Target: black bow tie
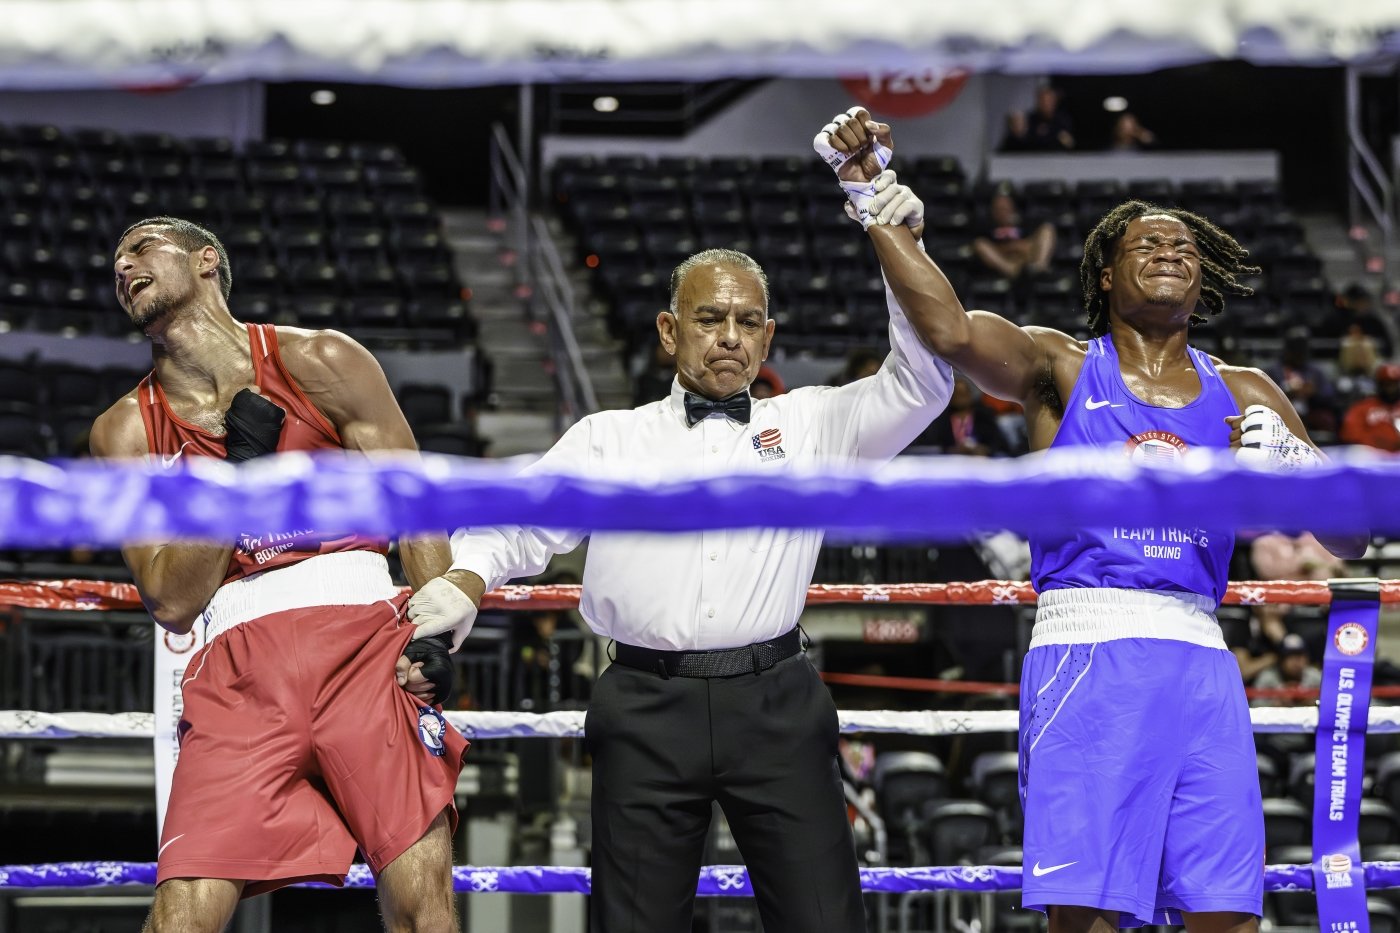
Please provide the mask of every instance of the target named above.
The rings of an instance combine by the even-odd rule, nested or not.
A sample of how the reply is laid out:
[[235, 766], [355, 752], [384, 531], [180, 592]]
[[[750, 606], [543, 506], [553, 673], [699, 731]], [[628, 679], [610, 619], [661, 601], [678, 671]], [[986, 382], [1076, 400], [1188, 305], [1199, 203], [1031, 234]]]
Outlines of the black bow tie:
[[741, 392], [720, 401], [712, 400], [686, 392], [684, 396], [684, 405], [688, 427], [692, 427], [712, 413], [722, 414], [739, 423], [748, 424], [751, 416], [751, 400], [748, 392]]

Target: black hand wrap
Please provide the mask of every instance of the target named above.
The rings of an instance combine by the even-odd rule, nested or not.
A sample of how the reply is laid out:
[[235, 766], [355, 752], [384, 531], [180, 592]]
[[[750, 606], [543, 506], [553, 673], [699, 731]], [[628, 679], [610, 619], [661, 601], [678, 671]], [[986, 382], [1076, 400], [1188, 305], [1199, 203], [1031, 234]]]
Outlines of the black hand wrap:
[[285, 411], [269, 400], [245, 388], [236, 394], [225, 416], [226, 438], [226, 461], [241, 463], [263, 455], [275, 452], [286, 415]]
[[455, 667], [450, 656], [451, 632], [419, 639], [410, 642], [404, 651], [404, 655], [412, 662], [422, 662], [421, 675], [434, 685], [434, 695], [431, 702], [438, 705], [445, 704], [453, 692], [455, 681]]

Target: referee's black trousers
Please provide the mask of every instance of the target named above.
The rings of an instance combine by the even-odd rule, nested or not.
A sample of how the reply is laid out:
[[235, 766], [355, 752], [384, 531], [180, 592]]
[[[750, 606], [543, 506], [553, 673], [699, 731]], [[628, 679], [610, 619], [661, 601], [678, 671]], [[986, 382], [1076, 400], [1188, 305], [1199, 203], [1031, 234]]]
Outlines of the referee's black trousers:
[[586, 718], [586, 741], [593, 760], [591, 933], [690, 933], [696, 888], [714, 801], [720, 802], [749, 871], [765, 933], [865, 933], [866, 924], [857, 863], [837, 763], [838, 720], [831, 695], [803, 654], [797, 654], [760, 673], [721, 678], [669, 677], [613, 663], [597, 682]]

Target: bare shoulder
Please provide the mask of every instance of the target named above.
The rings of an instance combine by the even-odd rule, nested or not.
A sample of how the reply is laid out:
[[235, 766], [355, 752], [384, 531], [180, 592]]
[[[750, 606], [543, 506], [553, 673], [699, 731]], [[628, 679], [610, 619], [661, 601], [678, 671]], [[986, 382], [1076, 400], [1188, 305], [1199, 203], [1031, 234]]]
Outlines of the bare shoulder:
[[334, 330], [312, 330], [289, 326], [276, 327], [279, 349], [283, 362], [296, 379], [321, 379], [368, 365], [377, 366], [368, 350], [348, 335]]
[[1048, 327], [1033, 325], [1027, 325], [1022, 328], [1035, 342], [1042, 351], [1052, 356], [1067, 355], [1075, 357], [1084, 357], [1088, 344], [1063, 331]]
[[90, 452], [96, 457], [141, 457], [149, 453], [144, 424], [141, 416], [138, 389], [134, 388], [95, 419], [89, 437]]
[[1253, 404], [1261, 404], [1277, 408], [1280, 402], [1287, 403], [1286, 398], [1281, 390], [1268, 375], [1258, 368], [1228, 364], [1213, 356], [1210, 359], [1238, 402], [1244, 407]]

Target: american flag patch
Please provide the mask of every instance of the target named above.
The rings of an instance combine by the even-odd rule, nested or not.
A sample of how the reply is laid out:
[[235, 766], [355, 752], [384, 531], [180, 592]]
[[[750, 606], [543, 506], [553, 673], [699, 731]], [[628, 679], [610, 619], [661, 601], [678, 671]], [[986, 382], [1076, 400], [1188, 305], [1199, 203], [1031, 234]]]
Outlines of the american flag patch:
[[778, 446], [782, 440], [781, 432], [777, 429], [773, 428], [764, 431], [753, 437], [753, 442], [755, 449], [766, 449]]
[[1150, 462], [1172, 463], [1178, 458], [1178, 452], [1173, 448], [1164, 444], [1154, 444], [1150, 443], [1144, 445], [1140, 448], [1144, 459]]

